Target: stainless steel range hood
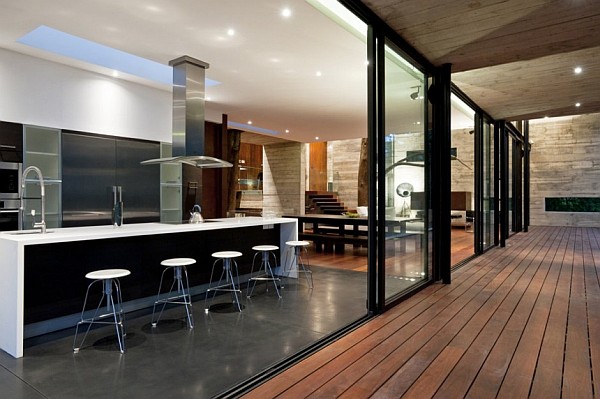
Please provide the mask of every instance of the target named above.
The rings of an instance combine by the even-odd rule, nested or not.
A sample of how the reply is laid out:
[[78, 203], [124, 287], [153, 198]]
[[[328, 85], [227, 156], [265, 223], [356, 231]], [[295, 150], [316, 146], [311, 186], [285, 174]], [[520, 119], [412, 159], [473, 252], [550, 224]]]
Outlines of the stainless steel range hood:
[[205, 133], [204, 129], [205, 119], [205, 71], [210, 65], [206, 63], [188, 56], [183, 56], [169, 62], [173, 69], [173, 122], [172, 157], [147, 160], [140, 163], [144, 165], [155, 164], [171, 164], [175, 163], [192, 165], [199, 168], [216, 168], [233, 167], [231, 163], [220, 159], [204, 155], [205, 149]]

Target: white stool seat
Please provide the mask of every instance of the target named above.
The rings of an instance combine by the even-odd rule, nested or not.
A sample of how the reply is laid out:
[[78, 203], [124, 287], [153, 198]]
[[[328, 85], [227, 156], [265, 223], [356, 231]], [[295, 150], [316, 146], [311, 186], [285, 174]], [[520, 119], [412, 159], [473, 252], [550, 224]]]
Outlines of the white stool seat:
[[96, 280], [102, 280], [118, 278], [127, 276], [131, 274], [129, 270], [123, 269], [106, 269], [102, 270], [97, 270], [86, 274], [85, 277], [89, 279]]
[[226, 258], [233, 258], [242, 256], [242, 253], [237, 251], [220, 251], [212, 254], [212, 257], [225, 259]]
[[307, 241], [288, 241], [287, 240], [286, 245], [297, 247], [302, 247], [310, 245], [311, 244]]
[[196, 263], [196, 260], [192, 258], [172, 258], [170, 259], [162, 260], [161, 265], [168, 267], [181, 266], [186, 266], [191, 265]]
[[279, 247], [274, 245], [259, 245], [252, 247], [253, 250], [258, 251], [274, 251], [279, 249]]

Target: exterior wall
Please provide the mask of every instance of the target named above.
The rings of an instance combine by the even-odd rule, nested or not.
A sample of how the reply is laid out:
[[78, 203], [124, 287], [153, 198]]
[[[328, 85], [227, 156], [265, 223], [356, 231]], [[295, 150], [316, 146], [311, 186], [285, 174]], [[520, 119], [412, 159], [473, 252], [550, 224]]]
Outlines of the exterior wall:
[[532, 225], [572, 226], [585, 227], [600, 227], [600, 213], [545, 212], [545, 197], [598, 197], [600, 193], [600, 114], [590, 114], [565, 118], [553, 118], [530, 122], [530, 139], [532, 143], [531, 160], [531, 186], [530, 219]]
[[305, 144], [294, 142], [289, 143], [265, 145], [263, 149], [263, 212], [277, 215], [288, 214], [304, 214], [305, 208], [305, 191], [306, 185], [305, 181], [306, 157]]

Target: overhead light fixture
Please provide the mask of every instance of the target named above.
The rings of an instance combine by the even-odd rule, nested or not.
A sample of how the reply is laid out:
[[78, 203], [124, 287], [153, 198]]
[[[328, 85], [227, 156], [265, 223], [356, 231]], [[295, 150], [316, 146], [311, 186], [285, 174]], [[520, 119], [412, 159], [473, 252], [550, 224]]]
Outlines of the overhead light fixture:
[[580, 107], [581, 105], [582, 104], [578, 102], [574, 105], [577, 107]]
[[412, 89], [417, 89], [416, 91], [410, 94], [410, 98], [413, 100], [416, 100], [420, 98], [420, 86], [413, 86]]
[[575, 74], [579, 74], [582, 73], [583, 70], [582, 67], [578, 66], [574, 68], [574, 72]]
[[291, 9], [287, 8], [284, 8], [281, 12], [281, 16], [283, 16], [285, 18], [289, 18], [292, 14], [292, 13]]

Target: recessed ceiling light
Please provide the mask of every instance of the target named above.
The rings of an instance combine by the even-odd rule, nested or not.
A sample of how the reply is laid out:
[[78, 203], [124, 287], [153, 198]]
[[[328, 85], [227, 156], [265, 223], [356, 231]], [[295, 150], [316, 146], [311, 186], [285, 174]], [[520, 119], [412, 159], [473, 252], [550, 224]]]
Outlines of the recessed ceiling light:
[[234, 36], [235, 34], [235, 30], [231, 28], [227, 30], [227, 35], [230, 36]]
[[285, 129], [285, 133], [289, 133], [290, 131], [287, 129]]
[[321, 137], [317, 136], [316, 135], [315, 140], [319, 141], [317, 140], [320, 140], [320, 138]]
[[317, 77], [321, 77], [322, 76], [322, 72], [321, 71], [317, 71], [316, 74]]
[[578, 102], [574, 105], [577, 107], [580, 107], [581, 105], [582, 104]]
[[252, 125], [252, 121], [250, 119], [247, 123], [248, 125]]
[[283, 8], [281, 12], [281, 16], [285, 18], [289, 18], [292, 14], [292, 13], [291, 9], [287, 8]]
[[582, 73], [583, 70], [582, 67], [578, 66], [574, 68], [574, 72], [575, 74], [579, 74]]

